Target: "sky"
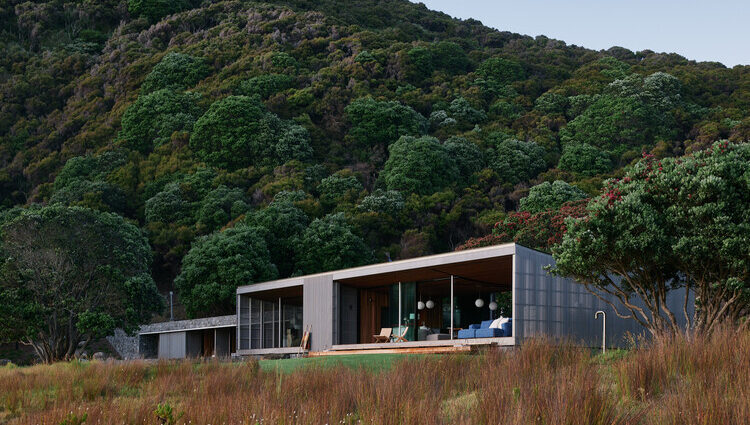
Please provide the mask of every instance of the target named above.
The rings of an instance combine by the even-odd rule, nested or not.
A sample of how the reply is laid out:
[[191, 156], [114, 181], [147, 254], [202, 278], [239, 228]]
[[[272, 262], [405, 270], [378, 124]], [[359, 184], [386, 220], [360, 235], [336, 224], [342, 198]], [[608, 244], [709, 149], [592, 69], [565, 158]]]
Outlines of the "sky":
[[463, 19], [474, 18], [486, 25], [501, 30], [533, 36], [540, 35], [596, 50], [619, 46], [635, 51], [648, 49], [658, 52], [675, 52], [691, 60], [720, 62], [729, 67], [736, 65], [750, 65], [750, 0], [680, 0], [449, 0], [420, 0], [430, 9], [442, 11], [454, 17]]

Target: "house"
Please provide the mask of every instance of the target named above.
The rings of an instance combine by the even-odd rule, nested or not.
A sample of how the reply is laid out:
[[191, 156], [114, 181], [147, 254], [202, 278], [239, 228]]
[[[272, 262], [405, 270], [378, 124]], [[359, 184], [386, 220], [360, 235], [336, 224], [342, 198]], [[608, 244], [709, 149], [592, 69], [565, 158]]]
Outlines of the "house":
[[[594, 318], [597, 311], [606, 312], [607, 346], [623, 346], [627, 334], [642, 335], [645, 331], [635, 320], [619, 318], [610, 306], [570, 279], [552, 276], [545, 269], [555, 262], [550, 255], [512, 243], [501, 245], [370, 265], [241, 286], [237, 290], [237, 309], [232, 321], [236, 344], [230, 351], [242, 356], [299, 354], [301, 338], [309, 331], [309, 346], [305, 349], [311, 354], [338, 354], [376, 350], [419, 352], [445, 352], [466, 350], [478, 346], [512, 347], [531, 337], [545, 335], [553, 338], [568, 339], [586, 346], [601, 346], [603, 320]], [[197, 349], [182, 349], [182, 337], [175, 339], [178, 348], [174, 351], [161, 341], [163, 332], [151, 330], [141, 336], [151, 335], [152, 356], [175, 357], [197, 353]], [[388, 328], [404, 339], [397, 342], [375, 342], [375, 335]], [[681, 309], [684, 292], [674, 291], [667, 303], [674, 309]], [[494, 330], [486, 330], [501, 315], [506, 316], [505, 325]], [[193, 330], [185, 328], [187, 338]]]

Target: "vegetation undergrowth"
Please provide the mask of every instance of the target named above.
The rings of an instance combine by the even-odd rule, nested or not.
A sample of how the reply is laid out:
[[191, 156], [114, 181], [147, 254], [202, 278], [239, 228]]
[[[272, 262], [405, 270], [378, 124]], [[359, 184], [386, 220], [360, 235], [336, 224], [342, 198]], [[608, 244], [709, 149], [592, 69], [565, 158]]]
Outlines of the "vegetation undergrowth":
[[344, 361], [338, 365], [310, 362], [281, 374], [283, 361], [273, 362], [265, 369], [256, 360], [238, 363], [202, 362], [76, 362], [0, 369], [0, 424], [25, 424], [96, 423], [297, 424], [342, 423], [415, 424], [478, 424], [493, 423], [516, 424], [741, 424], [750, 422], [750, 333], [721, 330], [711, 336], [657, 341], [626, 351], [610, 351], [607, 355], [545, 340], [531, 340], [515, 351], [487, 352], [476, 355], [393, 357], [391, 367], [373, 368]]

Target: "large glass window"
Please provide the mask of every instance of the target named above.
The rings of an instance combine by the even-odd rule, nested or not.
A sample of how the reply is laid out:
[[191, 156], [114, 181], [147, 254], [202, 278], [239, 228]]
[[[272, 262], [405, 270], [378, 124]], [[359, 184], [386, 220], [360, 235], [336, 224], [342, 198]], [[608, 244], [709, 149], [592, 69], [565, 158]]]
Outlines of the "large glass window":
[[296, 297], [277, 299], [273, 301], [260, 300], [246, 296], [241, 296], [239, 309], [240, 349], [252, 349], [290, 347], [298, 346], [301, 342], [303, 322], [302, 296]]
[[261, 317], [262, 301], [255, 299], [251, 299], [250, 318], [250, 349], [257, 349], [261, 348]]

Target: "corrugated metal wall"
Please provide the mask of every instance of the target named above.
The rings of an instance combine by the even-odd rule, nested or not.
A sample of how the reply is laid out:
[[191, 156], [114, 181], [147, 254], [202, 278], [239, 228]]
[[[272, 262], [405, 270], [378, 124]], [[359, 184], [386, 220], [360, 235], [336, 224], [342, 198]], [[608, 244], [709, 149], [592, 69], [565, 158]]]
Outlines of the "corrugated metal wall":
[[335, 287], [331, 274], [314, 276], [304, 279], [303, 288], [303, 326], [305, 331], [311, 327], [311, 343], [310, 347], [312, 351], [321, 351], [331, 347], [337, 339], [338, 325], [337, 297], [338, 291]]
[[184, 358], [186, 355], [186, 332], [172, 332], [168, 333], [159, 334], [158, 355], [158, 359], [169, 359]]
[[[592, 294], [582, 285], [572, 280], [549, 275], [544, 269], [547, 265], [555, 264], [551, 256], [517, 245], [514, 266], [514, 307], [513, 311], [514, 335], [518, 338], [546, 335], [558, 338], [569, 338], [574, 342], [579, 342], [592, 347], [601, 345], [602, 319], [594, 319], [594, 313], [599, 310], [605, 311], [607, 315], [607, 346], [624, 346], [626, 334], [638, 335], [647, 333], [634, 319], [620, 319], [609, 305]], [[668, 305], [675, 311], [682, 312], [681, 305], [684, 299], [684, 289], [672, 293], [668, 298]]]

